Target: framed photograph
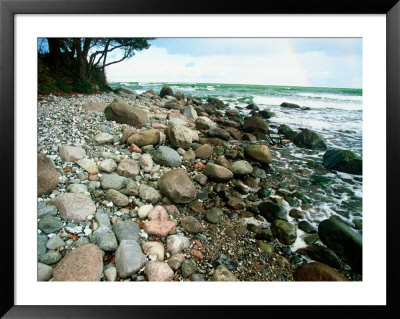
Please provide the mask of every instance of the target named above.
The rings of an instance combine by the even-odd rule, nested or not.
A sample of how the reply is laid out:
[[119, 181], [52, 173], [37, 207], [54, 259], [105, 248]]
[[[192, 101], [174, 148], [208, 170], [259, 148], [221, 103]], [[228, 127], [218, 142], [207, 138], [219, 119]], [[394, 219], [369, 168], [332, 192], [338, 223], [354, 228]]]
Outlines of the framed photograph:
[[400, 4], [396, 1], [290, 1], [283, 4], [251, 3], [244, 5], [203, 2], [197, 5], [174, 0], [166, 5], [160, 1], [0, 1], [1, 27], [1, 56], [0, 109], [3, 189], [3, 294], [1, 314], [5, 318], [29, 318], [134, 317], [219, 316], [245, 316], [256, 309], [269, 315], [307, 316], [310, 312], [333, 313], [345, 317], [368, 313], [385, 317], [396, 317], [395, 288], [398, 281], [394, 272], [396, 244], [395, 183], [398, 176], [399, 95]]

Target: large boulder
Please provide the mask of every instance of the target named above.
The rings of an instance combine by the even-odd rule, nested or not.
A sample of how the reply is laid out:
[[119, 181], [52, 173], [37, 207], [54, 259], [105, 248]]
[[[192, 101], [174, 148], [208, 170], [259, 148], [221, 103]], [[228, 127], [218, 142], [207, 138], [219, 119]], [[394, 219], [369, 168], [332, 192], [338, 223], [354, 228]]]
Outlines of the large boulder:
[[38, 195], [42, 195], [51, 193], [59, 183], [59, 174], [56, 170], [53, 163], [50, 158], [46, 157], [44, 154], [38, 153], [37, 158], [37, 177]]
[[96, 211], [96, 207], [94, 203], [91, 198], [85, 195], [81, 194], [68, 193], [64, 193], [57, 196], [51, 201], [51, 205], [56, 206], [59, 212], [62, 219], [67, 220], [73, 220], [78, 222], [85, 221], [89, 215], [93, 215]]
[[70, 251], [56, 266], [53, 271], [53, 277], [54, 281], [100, 281], [103, 268], [103, 263], [101, 251], [95, 244], [87, 244]]
[[342, 266], [342, 262], [341, 261], [338, 257], [333, 250], [330, 249], [323, 246], [316, 245], [312, 245], [304, 248], [299, 249], [295, 252], [298, 254], [301, 254], [310, 258], [314, 260], [328, 265], [331, 267], [338, 269]]
[[127, 139], [127, 143], [130, 144], [134, 144], [138, 146], [139, 147], [141, 147], [149, 145], [156, 145], [159, 143], [160, 139], [160, 131], [156, 129], [149, 129], [137, 133], [132, 135]]
[[277, 219], [287, 220], [287, 214], [286, 210], [282, 205], [270, 202], [262, 202], [258, 207], [261, 215], [269, 222], [272, 222]]
[[287, 245], [291, 245], [296, 241], [297, 237], [297, 235], [296, 226], [284, 220], [280, 219], [275, 219], [271, 224], [271, 229], [274, 236], [282, 243]]
[[294, 138], [297, 134], [298, 133], [294, 131], [287, 125], [283, 124], [278, 127], [278, 133], [283, 135], [286, 138], [290, 140], [293, 140]]
[[163, 86], [161, 90], [159, 95], [160, 95], [161, 99], [162, 98], [165, 96], [173, 96], [173, 90], [168, 86]]
[[307, 264], [306, 264], [295, 270], [293, 277], [295, 281], [348, 281], [348, 279], [336, 270], [332, 268], [327, 265], [317, 262], [312, 262]]
[[165, 131], [166, 136], [172, 146], [178, 148], [180, 147], [186, 150], [187, 149], [191, 146], [193, 138], [193, 131], [185, 126], [177, 124], [169, 126], [168, 127]]
[[166, 166], [173, 167], [178, 167], [181, 165], [182, 161], [181, 156], [173, 149], [169, 147], [165, 146], [160, 146], [157, 150], [153, 152], [153, 159], [155, 163]]
[[181, 168], [177, 168], [179, 169], [174, 169], [162, 175], [158, 182], [158, 187], [162, 193], [175, 203], [188, 203], [196, 198], [196, 189], [194, 185], [187, 175], [185, 170]]
[[302, 129], [302, 132], [297, 134], [293, 139], [293, 143], [297, 146], [302, 148], [313, 149], [319, 149], [326, 150], [327, 146], [325, 140], [320, 135], [313, 131], [308, 129]]
[[248, 145], [245, 149], [245, 155], [251, 158], [252, 159], [265, 164], [268, 164], [272, 162], [272, 156], [269, 147], [265, 145]]
[[323, 165], [325, 168], [339, 171], [351, 174], [362, 175], [362, 161], [361, 157], [348, 150], [334, 149], [329, 149], [323, 156]]
[[222, 166], [215, 164], [211, 163], [207, 163], [203, 173], [210, 179], [219, 182], [226, 182], [232, 179], [233, 179], [233, 173], [228, 169]]
[[362, 272], [362, 236], [350, 227], [333, 216], [332, 217], [321, 222], [318, 228], [318, 235], [323, 243], [334, 251], [341, 257], [353, 268], [358, 271]]
[[245, 121], [243, 125], [243, 131], [249, 133], [260, 133], [267, 134], [268, 132], [268, 126], [264, 120], [260, 117], [256, 116], [252, 116]]
[[224, 103], [220, 100], [218, 98], [210, 97], [207, 100], [207, 102], [217, 108], [222, 108], [224, 107]]
[[148, 113], [144, 110], [124, 103], [121, 99], [116, 98], [114, 101], [105, 108], [104, 113], [107, 120], [114, 121], [118, 123], [131, 125], [132, 126], [138, 128], [145, 126], [148, 120]]

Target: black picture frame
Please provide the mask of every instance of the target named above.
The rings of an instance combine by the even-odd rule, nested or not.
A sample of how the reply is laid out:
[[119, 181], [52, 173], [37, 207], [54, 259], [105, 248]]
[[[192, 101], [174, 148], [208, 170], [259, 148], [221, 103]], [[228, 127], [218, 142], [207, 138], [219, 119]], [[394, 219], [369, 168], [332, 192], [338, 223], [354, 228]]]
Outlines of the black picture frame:
[[[210, 1], [193, 2], [178, 0], [165, 1], [161, 0], [138, 0], [134, 1], [120, 0], [55, 0], [51, 1], [35, 0], [0, 0], [0, 58], [1, 62], [0, 81], [0, 146], [3, 154], [0, 158], [1, 175], [8, 185], [1, 193], [3, 218], [7, 218], [7, 228], [2, 229], [2, 238], [7, 241], [7, 245], [2, 245], [1, 257], [2, 293], [0, 314], [5, 318], [126, 318], [130, 317], [145, 318], [188, 316], [192, 318], [217, 317], [244, 317], [262, 314], [271, 318], [284, 316], [309, 317], [318, 314], [344, 318], [369, 315], [375, 318], [400, 318], [400, 312], [397, 306], [399, 277], [396, 273], [396, 262], [399, 240], [396, 230], [399, 220], [396, 205], [397, 180], [399, 176], [399, 146], [400, 127], [399, 123], [400, 115], [400, 66], [399, 62], [400, 52], [400, 3], [396, 0], [312, 0], [256, 1], [250, 0], [245, 3], [238, 3]], [[46, 14], [178, 14], [282, 14], [385, 14], [387, 23], [387, 68], [386, 169], [387, 185], [386, 211], [387, 217], [386, 239], [387, 243], [387, 306], [269, 306], [267, 310], [262, 306], [247, 307], [241, 306], [118, 306], [16, 306], [14, 300], [15, 293], [14, 286], [14, 219], [14, 178], [15, 174], [14, 139], [14, 20], [15, 14], [40, 14]]]

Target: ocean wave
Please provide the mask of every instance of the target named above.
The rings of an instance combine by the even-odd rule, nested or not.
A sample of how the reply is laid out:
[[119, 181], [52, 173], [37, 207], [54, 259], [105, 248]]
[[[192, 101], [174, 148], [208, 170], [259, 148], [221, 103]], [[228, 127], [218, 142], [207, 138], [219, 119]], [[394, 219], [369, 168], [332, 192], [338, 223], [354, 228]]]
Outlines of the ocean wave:
[[308, 98], [323, 99], [335, 100], [354, 101], [358, 101], [362, 102], [363, 98], [362, 96], [350, 95], [343, 95], [328, 93], [320, 93], [322, 94], [315, 93], [306, 92], [302, 93], [298, 93], [295, 95]]

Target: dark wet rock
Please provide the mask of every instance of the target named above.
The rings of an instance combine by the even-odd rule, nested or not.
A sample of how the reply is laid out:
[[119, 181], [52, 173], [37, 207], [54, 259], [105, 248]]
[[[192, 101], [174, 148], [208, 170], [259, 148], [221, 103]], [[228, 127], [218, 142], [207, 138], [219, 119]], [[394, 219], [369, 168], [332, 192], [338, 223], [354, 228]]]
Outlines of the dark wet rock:
[[220, 100], [218, 98], [210, 97], [207, 100], [207, 102], [217, 108], [222, 108], [224, 107], [224, 103]]
[[206, 184], [208, 179], [206, 175], [202, 174], [197, 174], [199, 175], [194, 175], [196, 176], [192, 179], [201, 185], [205, 185]]
[[138, 128], [145, 126], [148, 120], [148, 113], [140, 108], [126, 104], [121, 100], [117, 98], [109, 105], [105, 108], [104, 113], [107, 120], [112, 121], [116, 121], [117, 123], [126, 124]]
[[297, 132], [293, 131], [288, 125], [282, 124], [284, 125], [280, 125], [278, 129], [278, 133], [283, 135], [286, 138], [292, 141], [297, 134]]
[[287, 213], [284, 207], [279, 204], [274, 203], [270, 202], [263, 202], [258, 205], [258, 206], [261, 216], [262, 216], [267, 219], [268, 222], [271, 222], [277, 219], [287, 220]]
[[220, 222], [220, 216], [224, 215], [222, 209], [215, 207], [208, 210], [205, 215], [205, 219], [209, 222], [215, 224], [216, 224]]
[[298, 228], [304, 231], [304, 232], [308, 234], [313, 233], [317, 233], [317, 229], [315, 229], [315, 228], [312, 224], [305, 220], [303, 220], [298, 223]]
[[158, 187], [163, 194], [176, 203], [188, 203], [196, 198], [196, 189], [195, 187], [187, 175], [184, 169], [178, 168], [180, 169], [174, 169], [162, 175], [158, 182]]
[[219, 128], [212, 128], [208, 130], [207, 133], [208, 136], [213, 137], [220, 138], [227, 141], [230, 137], [230, 135], [226, 130]]
[[273, 234], [278, 240], [284, 244], [289, 245], [293, 244], [296, 240], [297, 236], [296, 226], [284, 220], [280, 219], [275, 219], [271, 224], [271, 229]]
[[302, 131], [295, 136], [293, 140], [293, 142], [296, 146], [309, 149], [319, 149], [326, 150], [327, 146], [325, 140], [320, 135], [313, 131], [308, 129], [302, 129]]
[[229, 198], [228, 205], [234, 209], [237, 210], [241, 210], [245, 208], [246, 206], [246, 205], [243, 201], [236, 197], [233, 197], [233, 196]]
[[275, 116], [276, 114], [274, 112], [267, 110], [261, 110], [263, 111], [259, 111], [258, 113], [262, 118], [267, 119], [268, 119]]
[[48, 240], [47, 236], [43, 234], [38, 234], [37, 241], [37, 257], [39, 261], [40, 257], [46, 253], [47, 249], [46, 247]]
[[259, 240], [264, 240], [271, 241], [273, 239], [273, 235], [270, 229], [268, 228], [264, 228], [266, 229], [261, 229], [261, 230], [257, 232], [255, 238]]
[[238, 267], [238, 264], [230, 258], [227, 256], [223, 254], [222, 254], [215, 260], [216, 265], [222, 265], [231, 271], [236, 271]]
[[267, 243], [263, 242], [258, 242], [258, 247], [259, 245], [260, 250], [269, 255], [273, 255], [274, 251], [274, 247], [271, 245]]
[[314, 260], [328, 265], [334, 268], [339, 269], [341, 268], [342, 264], [341, 260], [339, 258], [335, 253], [334, 251], [328, 248], [321, 246], [315, 245], [304, 248], [296, 250], [296, 253], [301, 254], [310, 258]]
[[[184, 100], [185, 96], [184, 96], [183, 92], [179, 91], [177, 91], [173, 96], [179, 101]], [[161, 95], [161, 92], [160, 93]]]
[[266, 122], [260, 117], [256, 116], [252, 116], [245, 121], [243, 125], [243, 131], [249, 133], [257, 133], [257, 132], [265, 134], [268, 133], [268, 126]]
[[173, 96], [173, 89], [172, 91], [171, 87], [167, 86], [163, 86], [161, 90], [159, 95], [160, 95], [161, 99], [162, 98], [165, 96]]
[[323, 156], [323, 165], [325, 168], [339, 171], [351, 174], [362, 175], [362, 160], [359, 156], [352, 152], [348, 150], [330, 149]]
[[318, 228], [318, 234], [321, 240], [326, 246], [334, 251], [348, 263], [353, 268], [358, 271], [362, 272], [362, 236], [350, 227], [332, 216], [332, 217], [321, 222]]
[[284, 102], [279, 106], [290, 108], [296, 108], [300, 109], [300, 106], [296, 104], [292, 103]]
[[318, 234], [312, 234], [308, 235], [303, 238], [305, 243], [308, 245], [312, 245], [316, 243], [319, 239], [319, 238]]
[[295, 270], [293, 277], [296, 281], [348, 281], [348, 279], [336, 270], [324, 264], [316, 262], [311, 262], [313, 263], [306, 264]]

